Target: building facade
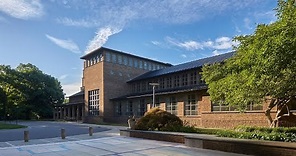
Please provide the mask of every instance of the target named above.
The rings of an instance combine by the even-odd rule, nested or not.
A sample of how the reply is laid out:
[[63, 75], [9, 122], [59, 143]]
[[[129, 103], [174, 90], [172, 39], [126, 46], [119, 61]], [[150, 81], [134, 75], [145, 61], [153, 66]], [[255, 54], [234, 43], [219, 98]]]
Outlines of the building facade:
[[[218, 105], [211, 102], [207, 91], [207, 87], [201, 79], [201, 69], [203, 65], [221, 62], [231, 57], [234, 53], [228, 53], [198, 60], [173, 66], [169, 64], [137, 56], [114, 50], [102, 47], [82, 57], [84, 64], [81, 92], [69, 97], [70, 102], [56, 107], [55, 116], [56, 119], [64, 119], [74, 114], [74, 118], [80, 119], [89, 123], [111, 122], [118, 123], [126, 123], [129, 116], [141, 117], [148, 110], [152, 108], [153, 98], [153, 87], [150, 83], [155, 83], [155, 106], [167, 111], [178, 116], [186, 123], [200, 127], [225, 128], [231, 128], [240, 125], [245, 125], [268, 126], [267, 120], [264, 114], [264, 110], [268, 107], [268, 101], [262, 105], [250, 105], [244, 113], [239, 112], [235, 108], [224, 105]], [[76, 103], [72, 100], [79, 95]], [[276, 110], [272, 110], [272, 115], [275, 116]]]

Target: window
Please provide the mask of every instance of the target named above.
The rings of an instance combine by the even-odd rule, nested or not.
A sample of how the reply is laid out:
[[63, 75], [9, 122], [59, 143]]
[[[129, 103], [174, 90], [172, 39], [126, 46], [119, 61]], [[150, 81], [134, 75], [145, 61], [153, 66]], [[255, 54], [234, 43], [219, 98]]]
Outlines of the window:
[[99, 60], [100, 62], [103, 61], [103, 55], [101, 53], [99, 56]]
[[128, 58], [125, 56], [123, 56], [123, 61], [124, 65], [128, 65]]
[[139, 61], [139, 68], [142, 69], [143, 67], [142, 61]]
[[[211, 105], [212, 107], [212, 111], [238, 111], [237, 107], [233, 106], [230, 106], [226, 104], [221, 103], [223, 104], [213, 103], [212, 101]], [[263, 109], [262, 105], [252, 104], [253, 103], [249, 104], [248, 104], [245, 110], [246, 111], [262, 110], [263, 110]]]
[[187, 74], [183, 74], [182, 77], [182, 84], [183, 86], [187, 86], [188, 84], [188, 78]]
[[171, 113], [172, 114], [178, 115], [177, 114], [177, 109], [178, 111], [177, 106], [177, 102], [175, 97], [173, 96], [171, 97], [167, 100], [166, 107], [166, 111]]
[[151, 63], [148, 62], [147, 65], [148, 63], [148, 70], [150, 70], [151, 72], [152, 68]]
[[111, 54], [107, 52], [106, 52], [105, 56], [106, 54], [106, 60], [107, 62], [111, 62]]
[[211, 102], [212, 110], [213, 111], [235, 111], [234, 107], [231, 107], [226, 104], [220, 104]]
[[148, 67], [147, 66], [147, 62], [144, 61], [144, 68], [146, 71]]
[[179, 75], [176, 75], [174, 78], [174, 87], [179, 87], [180, 86], [180, 82]]
[[141, 88], [141, 84], [139, 83], [137, 83], [136, 90], [138, 92], [142, 91], [140, 90]]
[[138, 60], [135, 59], [134, 62], [134, 67], [137, 68], [138, 68]]
[[142, 82], [141, 84], [141, 88], [142, 92], [146, 91], [147, 82], [146, 84], [146, 82]]
[[133, 59], [131, 58], [129, 58], [129, 66], [132, 67], [133, 67]]
[[160, 88], [163, 89], [165, 88], [165, 83], [164, 78], [161, 78], [159, 79], [160, 83]]
[[187, 102], [185, 102], [185, 112], [184, 114], [189, 116], [192, 115], [197, 115], [197, 103], [196, 98], [194, 94], [190, 95], [188, 95], [187, 100]]
[[99, 90], [97, 89], [98, 90], [94, 90], [88, 91], [88, 107], [89, 115], [91, 116], [95, 116], [99, 115]]
[[127, 106], [126, 109], [126, 115], [133, 115], [133, 102], [131, 101], [129, 101], [127, 105], [125, 106]]
[[153, 62], [152, 66], [152, 70], [156, 70], [156, 66]]
[[195, 71], [196, 72], [192, 72], [190, 75], [190, 84], [193, 85], [197, 84], [197, 72]]
[[161, 108], [160, 107], [160, 97], [155, 97], [155, 107]]
[[122, 115], [122, 106], [121, 101], [117, 102], [116, 101], [115, 110], [116, 115], [120, 115], [118, 116]]
[[160, 65], [157, 65], [156, 69], [157, 68], [158, 71], [160, 69]]
[[172, 78], [170, 77], [168, 77], [166, 81], [167, 88], [171, 88], [172, 86]]
[[146, 111], [146, 108], [145, 99], [140, 99], [140, 102], [138, 106], [138, 115], [143, 116]]
[[112, 54], [112, 63], [117, 63], [117, 61], [116, 54]]
[[118, 64], [122, 64], [123, 63], [122, 60], [122, 56], [120, 55], [118, 55]]

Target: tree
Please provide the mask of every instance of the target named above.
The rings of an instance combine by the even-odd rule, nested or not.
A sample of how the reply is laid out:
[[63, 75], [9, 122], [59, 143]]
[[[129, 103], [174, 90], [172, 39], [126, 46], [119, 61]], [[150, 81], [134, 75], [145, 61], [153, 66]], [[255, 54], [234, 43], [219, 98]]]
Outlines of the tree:
[[26, 113], [26, 118], [30, 118], [29, 114], [30, 115], [34, 115], [36, 117], [45, 117], [47, 118], [52, 116], [53, 106], [57, 104], [62, 104], [64, 100], [64, 96], [62, 88], [60, 82], [55, 78], [49, 75], [45, 74], [35, 66], [31, 64], [21, 64], [15, 69], [21, 74], [23, 81], [21, 82], [24, 87], [21, 90], [25, 95], [26, 98], [23, 104], [24, 104], [23, 108], [25, 109]]
[[[12, 115], [14, 112], [14, 108], [21, 103], [24, 99], [24, 94], [19, 90], [23, 87], [22, 86], [20, 83], [21, 79], [20, 78], [20, 74], [9, 66], [1, 65], [0, 66], [0, 86], [3, 92], [2, 94], [3, 100], [5, 102], [4, 104], [0, 106], [3, 111], [1, 113], [0, 111], [2, 117], [6, 118], [8, 114]], [[5, 101], [4, 99], [5, 97]]]
[[0, 87], [2, 87], [7, 96], [7, 101], [6, 112], [14, 116], [14, 117], [18, 116], [21, 118], [29, 119], [33, 116], [38, 117], [48, 118], [52, 117], [53, 106], [56, 104], [60, 104], [64, 101], [64, 96], [62, 88], [60, 82], [55, 78], [49, 75], [45, 74], [35, 66], [31, 64], [20, 64], [16, 69], [12, 69], [8, 66], [0, 65]]
[[[236, 106], [239, 110], [244, 111], [248, 104], [261, 104], [265, 101], [269, 102], [269, 107], [265, 110], [265, 114], [271, 127], [275, 127], [280, 119], [284, 116], [290, 116], [290, 110], [291, 104], [295, 105], [294, 101], [296, 97], [296, 11], [296, 1], [292, 0], [279, 0], [278, 5], [276, 9], [277, 13], [277, 20], [273, 23], [267, 25], [265, 24], [258, 25], [254, 33], [250, 35], [239, 36], [234, 39], [241, 43], [233, 49], [236, 51], [233, 57], [222, 63], [204, 66], [203, 69], [202, 77], [208, 85], [208, 91], [212, 101], [225, 104], [232, 106]], [[270, 112], [273, 107], [277, 108], [276, 118], [272, 119]]]

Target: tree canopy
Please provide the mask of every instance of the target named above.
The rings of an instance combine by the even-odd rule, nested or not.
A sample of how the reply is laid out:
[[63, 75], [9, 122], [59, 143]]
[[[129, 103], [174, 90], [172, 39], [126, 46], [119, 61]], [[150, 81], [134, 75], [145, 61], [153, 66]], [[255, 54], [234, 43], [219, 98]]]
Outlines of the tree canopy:
[[[296, 93], [296, 9], [296, 2], [293, 0], [279, 0], [276, 10], [277, 20], [270, 24], [262, 24], [258, 25], [254, 33], [250, 35], [244, 35], [233, 38], [240, 43], [238, 46], [234, 47], [235, 53], [233, 57], [220, 64], [208, 65], [204, 66], [202, 76], [205, 81], [208, 85], [208, 90], [212, 101], [235, 106], [242, 111], [250, 104], [261, 104], [269, 97], [269, 106], [266, 111], [266, 115], [271, 126], [275, 126], [277, 122], [286, 112], [289, 116], [289, 109], [288, 104], [295, 99]], [[275, 119], [272, 119], [270, 115], [270, 110], [276, 106], [278, 110]]]
[[0, 65], [0, 87], [3, 91], [2, 93], [0, 88], [0, 94], [1, 98], [6, 99], [5, 102], [0, 103], [0, 110], [1, 116], [5, 117], [8, 113], [11, 116], [25, 119], [29, 119], [32, 117], [38, 117], [48, 118], [52, 116], [52, 112], [54, 104], [61, 104], [64, 99], [64, 94], [60, 82], [55, 78], [49, 75], [44, 73], [39, 69], [35, 66], [29, 63], [30, 64], [20, 64], [17, 68], [13, 69], [10, 66]]

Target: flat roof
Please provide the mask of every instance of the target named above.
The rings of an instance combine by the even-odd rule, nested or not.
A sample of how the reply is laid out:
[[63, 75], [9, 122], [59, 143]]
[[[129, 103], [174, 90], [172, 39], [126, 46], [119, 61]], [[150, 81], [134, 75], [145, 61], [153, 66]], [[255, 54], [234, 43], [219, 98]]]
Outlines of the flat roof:
[[108, 48], [104, 47], [101, 47], [97, 49], [79, 58], [82, 59], [86, 59], [90, 57], [96, 53], [99, 52], [103, 52], [104, 50], [106, 51], [110, 51], [112, 52], [126, 55], [137, 58], [142, 59], [153, 62], [161, 64], [168, 66], [172, 66], [173, 65], [169, 63], [165, 63], [158, 61], [154, 60], [143, 57], [138, 56], [134, 55], [124, 52]]

